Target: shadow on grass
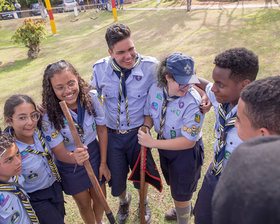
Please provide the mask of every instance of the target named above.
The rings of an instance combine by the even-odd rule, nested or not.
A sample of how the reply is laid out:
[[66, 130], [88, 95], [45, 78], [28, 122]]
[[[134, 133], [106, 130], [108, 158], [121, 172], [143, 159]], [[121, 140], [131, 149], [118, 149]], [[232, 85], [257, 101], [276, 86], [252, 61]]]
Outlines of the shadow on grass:
[[19, 70], [26, 66], [27, 65], [31, 62], [31, 59], [26, 58], [26, 59], [17, 60], [12, 62], [9, 62], [0, 66], [0, 73], [3, 72], [11, 72], [15, 70]]

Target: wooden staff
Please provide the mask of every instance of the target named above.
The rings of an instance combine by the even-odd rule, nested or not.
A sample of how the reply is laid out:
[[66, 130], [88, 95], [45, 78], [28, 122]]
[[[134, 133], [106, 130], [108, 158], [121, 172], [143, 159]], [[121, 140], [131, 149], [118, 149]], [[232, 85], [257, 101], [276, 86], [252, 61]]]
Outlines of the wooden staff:
[[[141, 155], [140, 166], [140, 222], [141, 224], [145, 224], [146, 223], [145, 218], [145, 184], [146, 186], [145, 179], [144, 165], [145, 157], [145, 147], [143, 146], [141, 146], [141, 152], [140, 150]], [[147, 133], [146, 127], [141, 127], [141, 131], [144, 131], [142, 132]]]
[[[90, 163], [87, 159], [84, 163], [84, 165], [90, 180], [97, 195], [105, 211], [107, 217], [110, 223], [111, 224], [115, 224], [116, 222], [112, 212], [107, 203], [106, 199], [104, 195], [97, 179], [94, 173]], [[78, 134], [76, 129], [71, 115], [65, 102], [66, 101], [62, 101], [59, 103], [62, 110], [67, 121], [72, 135], [74, 139], [75, 143], [78, 148], [83, 148], [83, 145]]]

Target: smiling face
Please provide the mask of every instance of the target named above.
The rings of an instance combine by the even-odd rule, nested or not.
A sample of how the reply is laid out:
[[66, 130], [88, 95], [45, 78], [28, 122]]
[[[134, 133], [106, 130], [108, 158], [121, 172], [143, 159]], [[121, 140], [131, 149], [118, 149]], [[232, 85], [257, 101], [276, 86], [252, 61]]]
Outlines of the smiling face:
[[120, 41], [115, 44], [114, 45], [112, 50], [109, 49], [108, 51], [110, 55], [113, 59], [115, 59], [119, 66], [125, 69], [132, 69], [135, 62], [136, 56], [136, 50], [134, 46], [134, 44], [131, 38], [130, 37]]
[[36, 109], [33, 104], [27, 102], [23, 102], [14, 108], [14, 112], [12, 116], [13, 117], [6, 118], [6, 123], [14, 129], [14, 133], [16, 137], [16, 139], [25, 143], [29, 144], [33, 143], [33, 134], [35, 129], [36, 129], [38, 121], [40, 117], [39, 113]]
[[180, 97], [185, 96], [190, 86], [191, 85], [182, 85], [178, 84], [175, 80], [167, 75], [166, 76], [168, 91], [169, 96], [176, 96]]
[[230, 78], [231, 72], [231, 70], [226, 68], [222, 68], [217, 66], [215, 66], [212, 76], [214, 82], [213, 86], [211, 90], [214, 92], [216, 99], [219, 103], [230, 103], [230, 104], [233, 108], [238, 102], [239, 96], [240, 98], [240, 93], [243, 88], [247, 83], [248, 85], [248, 80], [241, 81], [239, 82], [235, 81]]
[[12, 176], [19, 175], [21, 172], [21, 156], [17, 147], [15, 143], [14, 143], [8, 148], [7, 148], [5, 152], [0, 159], [0, 180], [5, 181], [7, 182]]
[[50, 79], [52, 87], [55, 93], [57, 98], [62, 101], [65, 101], [67, 105], [70, 109], [76, 109], [78, 104], [77, 105], [77, 100], [79, 93], [79, 89], [78, 80], [76, 76], [71, 72], [65, 69], [63, 71], [59, 73], [55, 73], [51, 79]]

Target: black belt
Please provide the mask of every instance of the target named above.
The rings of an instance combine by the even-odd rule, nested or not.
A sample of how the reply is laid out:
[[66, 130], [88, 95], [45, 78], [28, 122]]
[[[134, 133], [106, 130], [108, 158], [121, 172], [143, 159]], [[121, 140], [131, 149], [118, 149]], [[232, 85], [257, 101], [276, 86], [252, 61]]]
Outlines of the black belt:
[[111, 133], [122, 134], [126, 134], [139, 129], [139, 127], [137, 127], [127, 130], [118, 130], [112, 129], [108, 127], [107, 128], [108, 132]]

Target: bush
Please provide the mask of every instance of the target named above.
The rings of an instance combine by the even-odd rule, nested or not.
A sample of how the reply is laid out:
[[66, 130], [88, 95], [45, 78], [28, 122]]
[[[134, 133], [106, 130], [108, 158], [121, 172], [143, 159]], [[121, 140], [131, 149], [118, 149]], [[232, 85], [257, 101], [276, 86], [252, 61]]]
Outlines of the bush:
[[25, 19], [24, 24], [17, 29], [15, 33], [12, 37], [12, 40], [16, 43], [20, 44], [24, 44], [28, 49], [29, 47], [28, 54], [28, 58], [32, 59], [37, 58], [40, 50], [39, 46], [42, 39], [45, 39], [46, 37], [47, 32], [46, 27], [44, 21], [40, 19], [36, 20], [29, 19]]

